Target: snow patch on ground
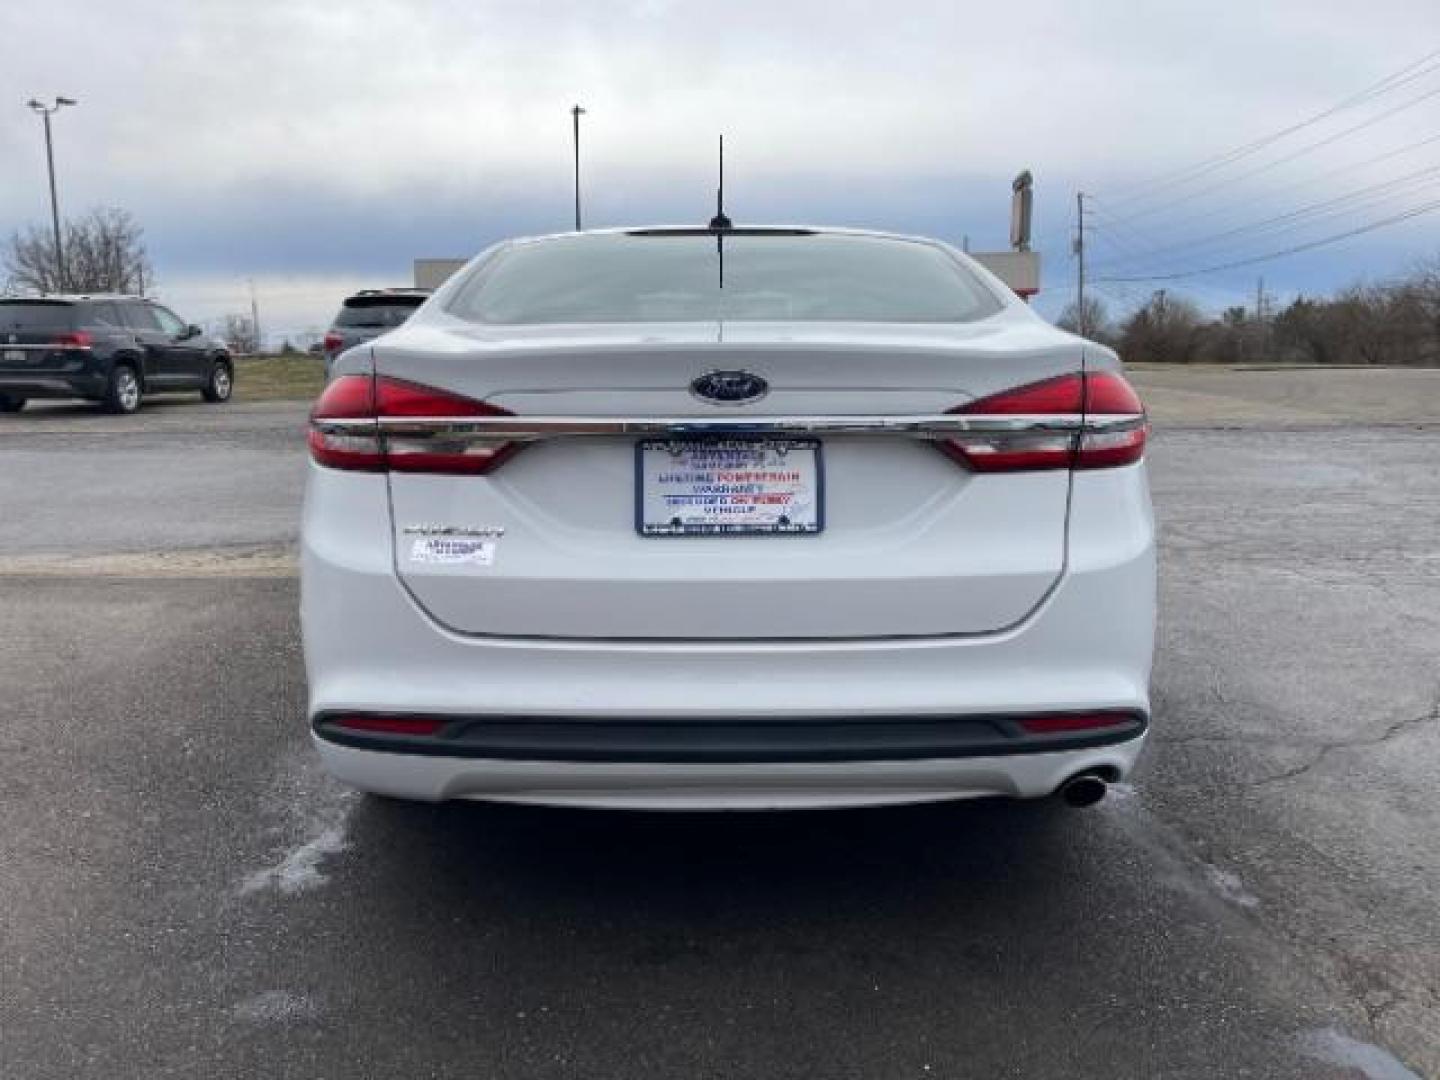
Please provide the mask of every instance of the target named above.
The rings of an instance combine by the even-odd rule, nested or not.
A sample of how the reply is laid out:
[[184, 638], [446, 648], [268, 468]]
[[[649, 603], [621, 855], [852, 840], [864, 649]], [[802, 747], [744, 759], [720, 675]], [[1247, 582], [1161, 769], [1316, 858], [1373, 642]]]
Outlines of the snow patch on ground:
[[1212, 887], [1226, 899], [1244, 908], [1253, 908], [1259, 906], [1259, 899], [1246, 888], [1237, 874], [1206, 863], [1204, 869], [1206, 878]]
[[319, 1009], [310, 998], [280, 990], [272, 990], [261, 993], [238, 1004], [233, 1011], [237, 1019], [253, 1023], [279, 1023], [311, 1019], [318, 1015]]
[[291, 849], [275, 864], [247, 875], [241, 886], [241, 895], [248, 895], [272, 888], [284, 895], [292, 895], [321, 886], [328, 880], [320, 868], [327, 858], [350, 848], [347, 831], [348, 821], [356, 800], [348, 794], [312, 821], [306, 839]]
[[1356, 1070], [1367, 1080], [1422, 1080], [1419, 1076], [1383, 1048], [1353, 1038], [1332, 1027], [1307, 1032], [1300, 1037], [1300, 1049], [1308, 1056], [1325, 1063]]
[[1132, 784], [1125, 782], [1117, 782], [1109, 785], [1107, 794], [1109, 799], [1122, 804], [1126, 803], [1136, 798], [1138, 794], [1137, 790]]

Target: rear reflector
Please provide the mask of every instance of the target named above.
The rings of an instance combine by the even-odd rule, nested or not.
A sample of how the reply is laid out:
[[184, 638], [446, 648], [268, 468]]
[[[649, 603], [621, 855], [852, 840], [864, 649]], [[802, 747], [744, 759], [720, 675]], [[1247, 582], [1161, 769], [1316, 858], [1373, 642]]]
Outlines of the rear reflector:
[[1148, 428], [1140, 398], [1119, 372], [1104, 371], [1092, 373], [1072, 373], [1011, 389], [950, 410], [958, 414], [1053, 416], [1077, 420], [1134, 418], [1134, 425], [1119, 430], [1075, 433], [1066, 431], [960, 435], [941, 440], [936, 444], [949, 455], [976, 472], [1031, 471], [1068, 468], [1089, 469], [1125, 465], [1138, 461], [1143, 455]]
[[1135, 718], [1131, 713], [1111, 713], [1063, 714], [1025, 717], [1018, 720], [1018, 725], [1030, 734], [1044, 734], [1067, 733], [1102, 729], [1132, 723]]
[[[355, 374], [341, 376], [329, 383], [312, 410], [308, 442], [315, 462], [336, 469], [421, 473], [486, 474], [518, 450], [520, 444], [500, 439], [479, 441], [446, 439], [443, 432], [382, 436], [375, 421], [381, 416], [408, 419], [439, 419], [513, 415], [507, 410], [445, 391], [397, 379]], [[340, 432], [327, 428], [325, 421], [361, 421]]]
[[440, 718], [376, 715], [353, 715], [327, 718], [331, 725], [349, 730], [392, 734], [426, 736], [438, 734], [446, 722]]

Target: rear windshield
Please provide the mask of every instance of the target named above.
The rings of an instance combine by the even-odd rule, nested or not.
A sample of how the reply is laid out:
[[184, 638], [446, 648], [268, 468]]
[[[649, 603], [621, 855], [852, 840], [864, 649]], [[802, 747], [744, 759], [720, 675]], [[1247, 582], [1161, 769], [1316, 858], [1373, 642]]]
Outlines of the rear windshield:
[[976, 277], [939, 248], [925, 243], [877, 237], [830, 234], [743, 233], [728, 235], [650, 233], [564, 237], [519, 245], [486, 262], [462, 287], [448, 307], [454, 315], [486, 323], [521, 324], [652, 321], [733, 320], [868, 321], [909, 323], [970, 321], [994, 313], [1001, 305]]
[[75, 310], [72, 304], [29, 301], [0, 301], [0, 331], [49, 331], [71, 329], [75, 323]]
[[388, 328], [402, 325], [427, 298], [423, 296], [407, 297], [356, 297], [346, 300], [335, 320], [335, 326], [358, 328]]

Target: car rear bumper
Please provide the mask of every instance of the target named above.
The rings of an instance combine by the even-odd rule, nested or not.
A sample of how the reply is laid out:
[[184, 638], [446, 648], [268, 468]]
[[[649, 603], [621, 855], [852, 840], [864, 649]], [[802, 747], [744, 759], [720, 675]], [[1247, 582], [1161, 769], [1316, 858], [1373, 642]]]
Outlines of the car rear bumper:
[[705, 759], [692, 748], [673, 760], [583, 760], [563, 749], [526, 756], [523, 737], [507, 755], [343, 743], [316, 736], [321, 756], [332, 774], [362, 789], [418, 799], [483, 798], [576, 805], [714, 807], [857, 805], [997, 795], [1043, 797], [1079, 771], [1100, 770], [1116, 780], [1129, 772], [1144, 738], [1137, 729], [1106, 745], [935, 744], [927, 749], [912, 740], [915, 725], [1043, 713], [1122, 710], [1146, 718], [1155, 613], [1154, 537], [1143, 465], [1076, 474], [1065, 573], [1045, 601], [1019, 625], [994, 634], [770, 642], [474, 637], [447, 630], [424, 613], [394, 575], [385, 476], [311, 468], [302, 550], [302, 617], [312, 719], [350, 712], [503, 720], [572, 739], [574, 731], [543, 727], [549, 717], [583, 722], [712, 725], [715, 739], [734, 725], [862, 722], [877, 730], [892, 722], [896, 739], [911, 746], [903, 756], [881, 741], [873, 753], [807, 751], [783, 760], [756, 760], [754, 754]]
[[461, 799], [619, 809], [732, 810], [894, 805], [993, 796], [1040, 798], [1054, 793], [1067, 779], [1082, 773], [1095, 773], [1114, 781], [1128, 775], [1143, 744], [1143, 735], [1109, 746], [1057, 752], [937, 759], [824, 762], [566, 762], [465, 758], [392, 753], [341, 745], [315, 735], [314, 740], [327, 771], [344, 783], [379, 794], [430, 801]]
[[107, 383], [103, 375], [90, 372], [71, 374], [5, 373], [0, 371], [0, 393], [22, 398], [97, 398], [104, 395]]

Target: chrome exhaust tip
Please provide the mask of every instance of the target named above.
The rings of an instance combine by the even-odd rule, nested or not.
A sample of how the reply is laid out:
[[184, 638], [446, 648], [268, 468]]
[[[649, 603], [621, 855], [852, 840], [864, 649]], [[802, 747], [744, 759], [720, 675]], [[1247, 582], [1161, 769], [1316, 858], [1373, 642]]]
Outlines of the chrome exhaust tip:
[[1081, 774], [1065, 782], [1060, 789], [1060, 795], [1068, 806], [1079, 808], [1093, 806], [1104, 798], [1108, 790], [1108, 786], [1105, 780], [1095, 774]]

